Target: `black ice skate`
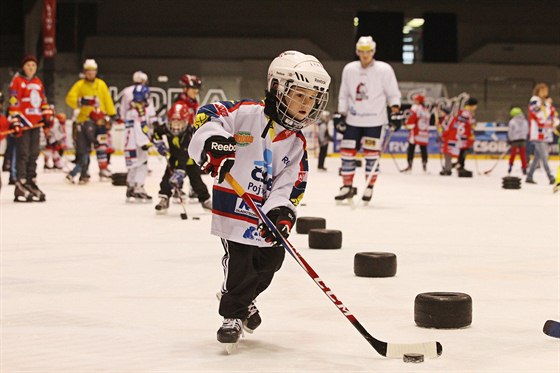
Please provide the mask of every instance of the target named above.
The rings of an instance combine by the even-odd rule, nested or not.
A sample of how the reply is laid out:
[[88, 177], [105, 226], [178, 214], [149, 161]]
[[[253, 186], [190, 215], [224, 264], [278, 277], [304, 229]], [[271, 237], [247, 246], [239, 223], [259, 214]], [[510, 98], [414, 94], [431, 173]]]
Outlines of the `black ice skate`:
[[412, 168], [409, 164], [407, 167], [399, 171], [402, 173], [406, 173], [407, 174], [411, 173], [412, 169]]
[[212, 202], [211, 198], [209, 198], [206, 200], [201, 202], [202, 208], [206, 210], [212, 210]]
[[143, 185], [139, 186], [135, 186], [133, 195], [137, 202], [150, 203], [151, 203], [152, 199], [152, 196], [148, 195], [146, 191], [145, 190]]
[[126, 197], [126, 202], [129, 203], [135, 202], [134, 191], [134, 186], [128, 185], [127, 184]]
[[372, 198], [373, 192], [373, 185], [369, 185], [365, 190], [363, 195], [362, 198], [362, 202], [363, 200], [366, 204], [370, 202]]
[[34, 199], [31, 193], [27, 187], [24, 181], [17, 180], [15, 183], [14, 196], [14, 202], [30, 202]]
[[39, 189], [34, 180], [30, 181], [28, 181], [25, 186], [26, 186], [30, 193], [31, 193], [32, 201], [37, 202], [42, 202], [46, 201], [46, 196], [44, 192]]
[[188, 195], [189, 199], [198, 199], [198, 195], [197, 194], [194, 190], [194, 189], [191, 188]]
[[423, 172], [427, 173], [428, 172], [427, 169], [427, 164], [425, 163], [422, 164]]
[[168, 210], [169, 206], [169, 199], [167, 195], [159, 195], [160, 199], [159, 203], [155, 206], [155, 211], [156, 209], [157, 214], [166, 214]]
[[78, 182], [80, 185], [84, 185], [88, 183], [90, 179], [90, 176], [88, 175], [81, 175]]
[[253, 300], [249, 306], [248, 309], [248, 314], [247, 318], [243, 321], [243, 329], [247, 332], [251, 334], [252, 334], [257, 327], [259, 327], [262, 321], [258, 310], [255, 304], [256, 300]]
[[226, 352], [229, 354], [234, 350], [238, 343], [240, 338], [243, 334], [242, 327], [242, 319], [225, 318], [222, 325], [217, 332], [217, 340], [221, 343], [225, 344]]
[[112, 176], [112, 174], [110, 170], [106, 168], [105, 169], [101, 169], [99, 172], [99, 177], [100, 181], [110, 181]]
[[357, 189], [353, 187], [350, 185], [345, 185], [340, 188], [340, 192], [336, 197], [335, 195], [335, 200], [338, 201], [351, 200], [353, 196], [357, 194]]

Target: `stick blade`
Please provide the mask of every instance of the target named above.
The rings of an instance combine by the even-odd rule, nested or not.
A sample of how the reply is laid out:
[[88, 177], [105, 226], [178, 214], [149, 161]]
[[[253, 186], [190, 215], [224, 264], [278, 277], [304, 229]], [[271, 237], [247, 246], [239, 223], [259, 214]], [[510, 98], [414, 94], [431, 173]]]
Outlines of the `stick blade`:
[[414, 344], [400, 344], [388, 343], [386, 357], [391, 358], [395, 358], [402, 359], [405, 353], [414, 353], [423, 354], [427, 358], [434, 358], [440, 356], [442, 353], [442, 345], [438, 342], [429, 342]]
[[187, 218], [188, 218], [186, 213], [181, 213], [180, 216], [182, 220], [187, 220]]

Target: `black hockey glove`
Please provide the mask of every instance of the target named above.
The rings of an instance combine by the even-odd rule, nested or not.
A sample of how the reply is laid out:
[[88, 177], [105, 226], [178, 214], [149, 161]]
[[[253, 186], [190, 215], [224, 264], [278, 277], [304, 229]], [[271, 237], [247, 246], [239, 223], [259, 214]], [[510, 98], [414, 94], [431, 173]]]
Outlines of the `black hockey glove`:
[[404, 121], [404, 117], [403, 112], [399, 110], [399, 111], [391, 113], [389, 119], [389, 125], [393, 130], [395, 132], [399, 130], [401, 128]]
[[346, 120], [346, 116], [343, 115], [339, 113], [335, 113], [333, 116], [333, 123], [337, 131], [343, 134], [346, 131], [347, 127]]
[[201, 165], [201, 171], [204, 173], [210, 173], [212, 177], [218, 176], [219, 183], [223, 182], [226, 174], [231, 170], [235, 162], [236, 142], [233, 137], [225, 138], [227, 137], [217, 136], [212, 136], [206, 140], [201, 157], [202, 164]]
[[[270, 210], [266, 215], [276, 227], [280, 233], [284, 238], [288, 237], [295, 221], [295, 215], [293, 211], [289, 208], [284, 206], [279, 206], [281, 207], [276, 207]], [[275, 246], [278, 246], [280, 244], [280, 240], [276, 237], [263, 221], [258, 227], [259, 232], [260, 236], [264, 238], [266, 242], [271, 243]]]

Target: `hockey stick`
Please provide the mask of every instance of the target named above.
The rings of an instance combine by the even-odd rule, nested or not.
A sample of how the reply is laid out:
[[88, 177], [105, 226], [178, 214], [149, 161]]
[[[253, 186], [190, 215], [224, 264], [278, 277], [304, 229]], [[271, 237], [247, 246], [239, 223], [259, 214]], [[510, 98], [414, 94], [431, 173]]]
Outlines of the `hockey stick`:
[[22, 129], [18, 131], [14, 129], [6, 131], [0, 132], [0, 136], [6, 136], [17, 132], [21, 132], [31, 130], [36, 128], [40, 128], [44, 126], [44, 123], [42, 122], [38, 123], [40, 124], [30, 126], [26, 126], [22, 128]]
[[[385, 141], [382, 146], [382, 149], [379, 156], [375, 161], [371, 170], [370, 174], [367, 179], [366, 184], [366, 189], [368, 185], [369, 186], [372, 179], [375, 174], [375, 171], [379, 164], [381, 159], [382, 153], [383, 155], [386, 151], [390, 142], [392, 136], [394, 132], [395, 132], [393, 127], [389, 126], [389, 134], [385, 137], [384, 141]], [[398, 165], [395, 159], [395, 164], [398, 169]]]
[[254, 202], [241, 185], [228, 173], [225, 178], [239, 196], [253, 211], [257, 216], [270, 230], [284, 248], [298, 263], [307, 273], [339, 310], [370, 344], [380, 355], [391, 358], [402, 358], [405, 353], [419, 353], [431, 358], [441, 355], [442, 351], [442, 345], [438, 342], [429, 342], [414, 344], [396, 344], [384, 342], [377, 339], [367, 332], [366, 330], [349, 310], [337, 297], [332, 291], [298, 252], [281, 234], [272, 222]]
[[509, 151], [510, 149], [509, 145], [506, 149], [500, 156], [496, 161], [492, 167], [488, 170], [484, 171], [484, 175], [487, 175], [491, 173], [497, 165], [505, 156]]
[[175, 191], [177, 194], [179, 200], [179, 204], [180, 204], [183, 210], [183, 213], [180, 214], [181, 219], [183, 220], [187, 220], [188, 218], [184, 201], [181, 191], [178, 187], [174, 187]]
[[552, 320], [547, 320], [543, 326], [543, 330], [544, 334], [548, 335], [548, 336], [556, 338], [560, 338], [560, 322]]

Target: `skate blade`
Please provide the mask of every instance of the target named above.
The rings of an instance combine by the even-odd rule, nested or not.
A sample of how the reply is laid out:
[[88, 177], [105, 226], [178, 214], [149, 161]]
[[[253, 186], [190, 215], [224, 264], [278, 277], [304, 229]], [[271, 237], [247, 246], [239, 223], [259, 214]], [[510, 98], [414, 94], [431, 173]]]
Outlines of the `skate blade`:
[[159, 215], [166, 215], [168, 211], [168, 209], [164, 209], [162, 210], [156, 210], [156, 214]]
[[247, 321], [243, 322], [243, 330], [248, 333], [253, 335], [254, 329], [249, 329], [251, 328], [247, 327], [246, 322]]
[[225, 350], [228, 355], [232, 354], [237, 348], [239, 343], [239, 340], [238, 342], [232, 343], [224, 343]]

